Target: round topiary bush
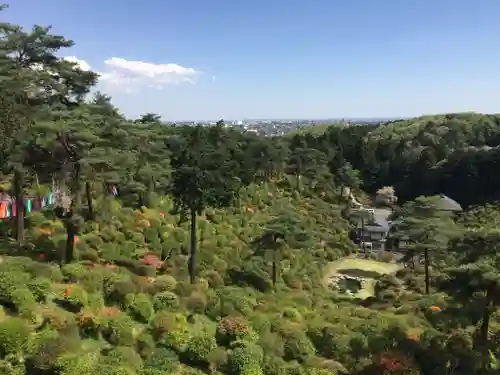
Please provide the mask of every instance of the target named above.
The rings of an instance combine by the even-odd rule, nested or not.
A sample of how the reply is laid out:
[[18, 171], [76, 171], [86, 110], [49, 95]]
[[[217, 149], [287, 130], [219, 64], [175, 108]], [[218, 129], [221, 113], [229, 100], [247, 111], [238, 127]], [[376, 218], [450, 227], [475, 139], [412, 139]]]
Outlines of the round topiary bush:
[[18, 271], [14, 271], [10, 272], [9, 271], [0, 272], [0, 303], [9, 305], [13, 305], [13, 293], [18, 289], [20, 285], [25, 285], [30, 281], [30, 276], [26, 273]]
[[69, 264], [65, 264], [61, 269], [63, 275], [65, 279], [69, 282], [74, 283], [78, 282], [86, 277], [86, 275], [89, 271], [87, 267], [84, 265], [80, 263], [71, 263]]
[[236, 341], [242, 340], [251, 341], [255, 341], [258, 339], [258, 335], [253, 331], [249, 322], [245, 318], [237, 316], [228, 316], [220, 320], [217, 326], [216, 333], [216, 340], [219, 345], [227, 346]]
[[155, 287], [158, 292], [171, 291], [169, 292], [175, 291], [177, 285], [177, 281], [173, 276], [169, 275], [161, 275], [156, 278], [155, 283]]
[[216, 271], [207, 271], [202, 274], [202, 275], [208, 282], [209, 286], [214, 289], [220, 288], [224, 286], [224, 281], [221, 275]]
[[197, 313], [202, 313], [204, 312], [207, 305], [207, 297], [203, 294], [199, 292], [193, 292], [186, 300], [186, 307], [191, 311]]
[[190, 337], [187, 321], [185, 315], [163, 311], [161, 311], [156, 314], [151, 323], [153, 333], [159, 343], [164, 346], [173, 350], [178, 353], [182, 353], [185, 349]]
[[263, 361], [264, 355], [262, 348], [259, 346], [254, 344], [242, 342], [240, 345], [231, 350], [228, 360], [229, 373], [235, 375], [256, 373], [257, 374], [262, 373], [261, 366]]
[[106, 318], [104, 324], [103, 335], [107, 341], [114, 345], [127, 346], [132, 346], [135, 344], [134, 333], [134, 323], [132, 319], [126, 314], [122, 312], [118, 312]]
[[153, 301], [154, 308], [156, 311], [165, 310], [176, 310], [179, 306], [179, 300], [178, 296], [173, 293], [169, 291], [165, 291], [155, 295]]
[[204, 335], [197, 335], [190, 338], [188, 342], [184, 357], [189, 361], [201, 363], [207, 363], [209, 360], [209, 354], [218, 347], [215, 338], [206, 334]]

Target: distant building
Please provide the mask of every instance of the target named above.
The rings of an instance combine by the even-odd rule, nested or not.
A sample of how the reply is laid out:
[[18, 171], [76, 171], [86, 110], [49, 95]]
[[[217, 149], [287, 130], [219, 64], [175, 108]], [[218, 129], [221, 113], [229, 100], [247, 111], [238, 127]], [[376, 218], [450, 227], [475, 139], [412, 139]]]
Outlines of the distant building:
[[441, 198], [437, 204], [438, 209], [442, 211], [456, 212], [460, 212], [464, 210], [463, 209], [459, 203], [443, 194], [440, 194], [440, 198]]
[[390, 229], [390, 225], [387, 219], [390, 214], [390, 212], [386, 210], [374, 209], [371, 218], [363, 220], [360, 219], [357, 224], [358, 240], [362, 247], [364, 242], [365, 244], [369, 243], [371, 250], [380, 251], [385, 251], [386, 244], [386, 239]]
[[[384, 209], [376, 209], [367, 210], [371, 213], [371, 218], [365, 218], [364, 220], [358, 219], [356, 226], [356, 242], [362, 247], [367, 244], [370, 250], [377, 251], [405, 250], [412, 243], [408, 236], [395, 233], [393, 227], [394, 222], [388, 221], [392, 210]], [[440, 199], [437, 203], [437, 208], [442, 211], [454, 214], [463, 210], [459, 203], [445, 195], [441, 194]]]

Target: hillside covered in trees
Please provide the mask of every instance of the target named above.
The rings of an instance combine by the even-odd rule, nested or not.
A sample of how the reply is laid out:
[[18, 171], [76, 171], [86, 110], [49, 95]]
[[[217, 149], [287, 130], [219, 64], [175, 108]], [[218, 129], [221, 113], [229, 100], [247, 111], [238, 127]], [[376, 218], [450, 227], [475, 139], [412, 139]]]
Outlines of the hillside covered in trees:
[[[79, 375], [98, 373], [109, 375], [211, 374], [242, 375], [390, 375], [492, 375], [500, 372], [500, 280], [499, 235], [500, 206], [494, 202], [500, 181], [493, 172], [500, 142], [500, 116], [459, 114], [425, 117], [374, 126], [334, 126], [318, 133], [299, 133], [291, 137], [262, 137], [219, 123], [214, 126], [165, 126], [154, 113], [135, 119], [126, 118], [107, 95], [94, 91], [98, 76], [59, 56], [74, 43], [39, 25], [28, 31], [10, 23], [0, 23], [0, 374]], [[376, 256], [360, 251], [351, 239], [359, 218], [352, 208], [353, 195], [370, 205], [371, 196], [382, 187], [392, 186], [399, 199], [387, 199], [397, 230], [413, 239], [399, 263], [397, 255], [385, 252]], [[362, 298], [329, 284], [330, 273], [339, 262], [390, 265], [395, 272], [380, 275], [371, 269], [372, 294]], [[456, 216], [441, 211], [434, 196], [444, 192], [468, 209]]]

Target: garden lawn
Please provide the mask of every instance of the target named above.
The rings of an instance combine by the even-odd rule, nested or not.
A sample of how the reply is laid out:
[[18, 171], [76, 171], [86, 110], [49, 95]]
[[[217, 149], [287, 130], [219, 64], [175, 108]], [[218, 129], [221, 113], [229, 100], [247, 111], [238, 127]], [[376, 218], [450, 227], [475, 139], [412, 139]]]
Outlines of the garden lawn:
[[333, 262], [329, 263], [326, 269], [324, 281], [326, 286], [331, 277], [337, 274], [347, 274], [353, 276], [362, 276], [366, 279], [365, 287], [355, 294], [355, 298], [365, 299], [374, 295], [374, 289], [377, 281], [373, 276], [388, 274], [394, 274], [402, 267], [398, 264], [381, 262], [373, 260], [356, 258], [350, 257], [346, 257]]

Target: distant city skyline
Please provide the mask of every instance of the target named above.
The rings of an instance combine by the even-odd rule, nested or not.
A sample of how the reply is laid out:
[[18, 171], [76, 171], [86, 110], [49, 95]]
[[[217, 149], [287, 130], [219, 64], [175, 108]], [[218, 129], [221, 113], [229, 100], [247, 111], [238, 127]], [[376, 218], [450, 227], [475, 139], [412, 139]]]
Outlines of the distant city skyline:
[[11, 7], [2, 14], [3, 20], [31, 28], [32, 24], [53, 25], [52, 31], [76, 42], [75, 46], [60, 55], [101, 74], [97, 88], [112, 96], [114, 104], [130, 118], [149, 112], [161, 114], [168, 122], [188, 119], [299, 118], [405, 118], [428, 114], [472, 111], [487, 113], [500, 112], [500, 87], [498, 37], [500, 33], [500, 1], [484, 0], [427, 0], [413, 1], [387, 0], [380, 2], [369, 0], [317, 0], [313, 2], [286, 0], [239, 2], [167, 2], [158, 0], [121, 1], [118, 13], [115, 2], [91, 0], [84, 2], [49, 0], [7, 0]]
[[252, 118], [230, 119], [226, 119], [222, 118], [218, 119], [194, 119], [172, 121], [164, 120], [167, 122], [216, 122], [220, 120], [227, 122], [236, 122], [240, 121], [244, 123], [247, 122], [260, 121], [258, 122], [270, 121], [297, 122], [301, 121], [324, 122], [358, 121], [362, 122], [364, 121], [369, 122], [388, 121], [392, 121], [402, 119], [411, 118], [409, 117], [393, 117], [373, 118], [369, 117], [363, 118], [364, 117], [343, 118], [338, 118]]

